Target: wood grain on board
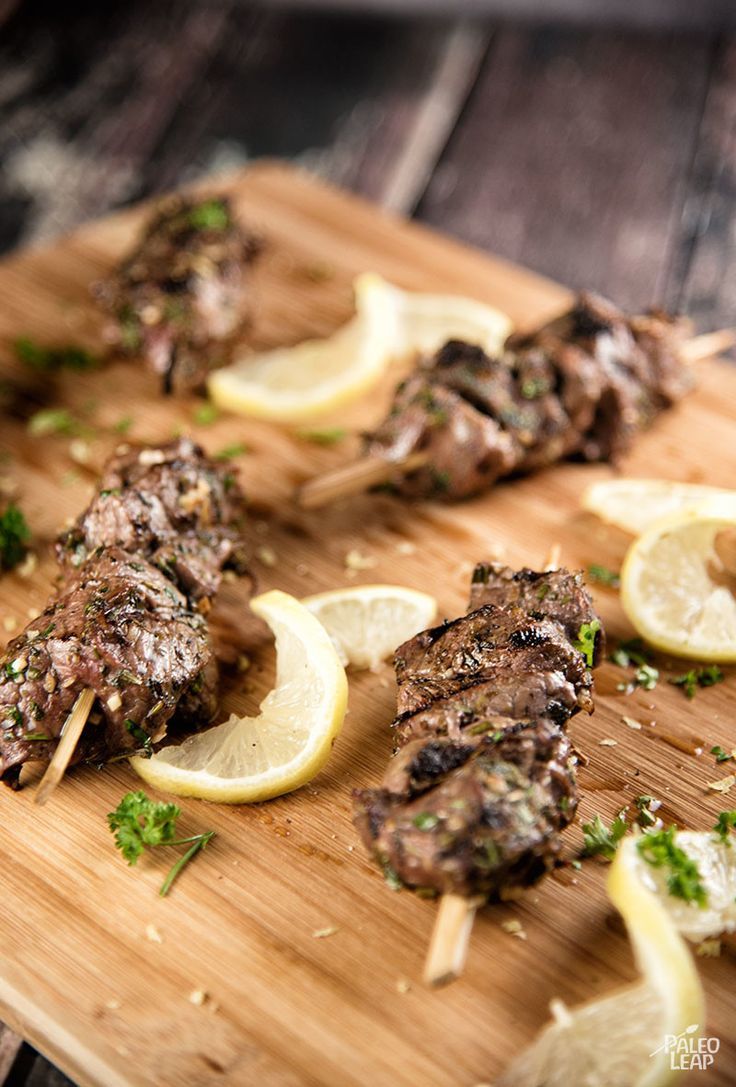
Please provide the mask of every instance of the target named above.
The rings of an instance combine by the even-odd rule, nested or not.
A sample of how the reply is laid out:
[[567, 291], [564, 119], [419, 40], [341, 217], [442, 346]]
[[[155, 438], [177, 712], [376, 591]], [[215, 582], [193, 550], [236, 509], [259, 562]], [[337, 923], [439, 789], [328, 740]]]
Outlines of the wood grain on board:
[[[181, 829], [187, 834], [214, 827], [218, 835], [164, 900], [156, 894], [169, 859], [152, 857], [129, 870], [116, 853], [104, 817], [138, 781], [124, 765], [74, 771], [43, 810], [34, 806], [31, 792], [0, 792], [0, 899], [3, 903], [3, 939], [0, 945], [0, 1015], [84, 1087], [268, 1083], [269, 1087], [468, 1086], [491, 1081], [545, 1021], [550, 998], [579, 1002], [636, 976], [629, 945], [604, 893], [605, 867], [592, 861], [573, 877], [550, 878], [514, 905], [489, 906], [478, 915], [465, 977], [442, 991], [428, 991], [419, 979], [437, 905], [388, 888], [358, 842], [350, 817], [350, 789], [379, 780], [392, 748], [388, 728], [396, 699], [391, 668], [351, 677], [350, 711], [327, 768], [307, 788], [267, 804], [231, 808], [184, 800]], [[353, 455], [352, 439], [325, 450], [269, 425], [224, 416], [208, 428], [193, 425], [194, 399], [162, 401], [148, 375], [128, 361], [95, 372], [60, 376], [52, 386], [31, 389], [1, 432], [5, 477], [16, 480], [42, 559], [31, 579], [9, 574], [3, 581], [1, 622], [23, 624], [43, 606], [55, 569], [42, 544], [89, 499], [95, 469], [118, 440], [113, 427], [129, 415], [131, 438], [156, 441], [189, 430], [212, 452], [240, 440], [251, 450], [237, 459], [251, 501], [254, 550], [267, 548], [276, 564], [255, 562], [261, 588], [280, 587], [297, 595], [361, 581], [391, 581], [435, 591], [442, 616], [461, 612], [473, 562], [496, 554], [515, 564], [538, 564], [556, 541], [570, 566], [619, 565], [627, 541], [580, 514], [578, 503], [583, 486], [613, 474], [607, 466], [561, 465], [458, 506], [406, 505], [385, 496], [366, 496], [314, 514], [299, 512], [290, 500], [298, 482]], [[447, 289], [496, 304], [526, 326], [564, 305], [568, 292], [547, 280], [399, 220], [283, 167], [264, 163], [223, 183], [244, 219], [264, 232], [269, 246], [257, 273], [258, 314], [251, 341], [255, 345], [291, 342], [335, 328], [351, 311], [351, 276], [372, 268], [406, 288]], [[615, 689], [623, 674], [609, 663], [600, 669], [596, 714], [570, 723], [572, 738], [591, 761], [581, 773], [582, 818], [611, 815], [642, 792], [662, 798], [664, 819], [706, 828], [729, 800], [706, 789], [723, 771], [709, 755], [688, 755], [683, 748], [733, 747], [734, 676], [690, 701], [669, 683], [625, 697]], [[143, 213], [137, 209], [85, 227], [51, 247], [24, 251], [0, 266], [2, 369], [6, 382], [27, 382], [7, 346], [15, 335], [97, 344], [98, 322], [86, 290], [129, 245]], [[623, 467], [632, 473], [732, 485], [736, 464], [732, 433], [736, 374], [726, 363], [703, 364], [697, 392], [643, 436]], [[229, 583], [217, 608], [216, 630], [232, 646], [249, 647], [254, 660], [245, 685], [230, 687], [223, 709], [254, 710], [273, 677], [273, 652], [249, 621], [243, 591]], [[723, 1039], [715, 1069], [696, 1083], [726, 1087], [736, 1076], [732, 953], [699, 962], [708, 996], [708, 1032]], [[24, 412], [53, 403], [90, 426], [86, 468], [67, 437], [29, 438]], [[394, 371], [376, 393], [344, 415], [351, 426], [367, 426], [378, 419], [390, 395]], [[630, 634], [615, 593], [602, 589], [595, 594], [611, 638]], [[344, 558], [355, 547], [374, 564], [352, 579]], [[512, 937], [500, 927], [509, 918], [521, 920], [527, 940]], [[581, 842], [578, 826], [568, 833], [571, 849]], [[625, 725], [624, 715], [642, 722], [639, 731]], [[683, 668], [661, 662], [665, 676]], [[315, 260], [328, 276], [312, 276]]]

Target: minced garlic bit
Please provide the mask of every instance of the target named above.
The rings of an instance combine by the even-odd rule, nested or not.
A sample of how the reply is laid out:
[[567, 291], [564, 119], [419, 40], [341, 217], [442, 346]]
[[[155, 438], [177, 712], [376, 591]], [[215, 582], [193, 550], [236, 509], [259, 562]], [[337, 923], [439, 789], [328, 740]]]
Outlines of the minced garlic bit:
[[17, 566], [15, 571], [20, 578], [27, 579], [31, 578], [35, 572], [38, 566], [38, 556], [33, 552], [28, 552], [22, 562]]
[[152, 924], [148, 924], [146, 927], [145, 932], [147, 939], [152, 942], [159, 944], [163, 944], [163, 939], [158, 929]]
[[252, 662], [250, 657], [245, 654], [240, 654], [237, 659], [237, 669], [240, 674], [245, 673], [251, 668]]
[[72, 460], [76, 463], [83, 465], [88, 465], [91, 458], [91, 451], [89, 443], [83, 439], [76, 438], [71, 441], [69, 448], [69, 453]]
[[641, 722], [633, 718], [627, 716], [623, 716], [622, 720], [630, 729], [635, 730], [641, 730], [643, 726]]
[[199, 989], [195, 989], [188, 995], [189, 1002], [196, 1006], [201, 1007], [208, 1001], [208, 994], [205, 990]]
[[139, 453], [138, 460], [140, 464], [147, 467], [159, 465], [166, 462], [166, 455], [162, 450], [154, 449], [144, 449]]
[[523, 928], [521, 922], [515, 919], [505, 921], [501, 922], [501, 928], [509, 934], [516, 936], [520, 939], [525, 940], [527, 939], [527, 934]]
[[329, 926], [322, 929], [315, 930], [312, 934], [313, 938], [320, 939], [330, 937], [338, 932], [338, 928], [335, 926]]
[[372, 568], [376, 566], [378, 561], [375, 557], [362, 554], [358, 549], [352, 549], [345, 554], [344, 564], [347, 570], [358, 571]]
[[397, 992], [401, 994], [405, 994], [409, 992], [411, 988], [411, 985], [408, 979], [404, 978], [399, 978], [396, 983], [396, 988]]
[[409, 541], [402, 541], [396, 545], [396, 549], [397, 553], [408, 556], [413, 555], [416, 551], [416, 545]]
[[3, 620], [3, 627], [7, 632], [11, 632], [18, 628], [18, 619], [14, 617], [10, 616], [6, 616]]
[[610, 738], [606, 738], [599, 741], [599, 746], [612, 747], [617, 745], [617, 741]]
[[270, 547], [266, 546], [262, 546], [256, 549], [256, 556], [266, 567], [274, 567], [277, 562], [277, 556], [275, 551]]
[[114, 712], [122, 707], [122, 700], [120, 695], [116, 690], [107, 700], [107, 707]]
[[105, 1001], [105, 1007], [110, 1010], [118, 1010], [121, 1006], [121, 1002], [117, 999], [113, 998]]
[[720, 793], [725, 793], [729, 791], [736, 782], [736, 774], [732, 774], [722, 779], [707, 784], [707, 789]]

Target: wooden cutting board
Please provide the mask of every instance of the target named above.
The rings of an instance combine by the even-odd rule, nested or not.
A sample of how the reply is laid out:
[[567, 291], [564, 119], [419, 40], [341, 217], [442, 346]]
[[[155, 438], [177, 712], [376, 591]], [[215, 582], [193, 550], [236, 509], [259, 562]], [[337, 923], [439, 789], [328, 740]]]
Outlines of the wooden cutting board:
[[[365, 855], [351, 823], [351, 788], [379, 780], [390, 753], [389, 723], [395, 698], [392, 670], [351, 677], [350, 711], [328, 767], [309, 787], [271, 803], [233, 809], [184, 800], [183, 832], [216, 828], [217, 837], [164, 900], [156, 894], [170, 859], [154, 856], [129, 870], [114, 849], [105, 816], [138, 781], [126, 766], [75, 771], [44, 809], [34, 806], [32, 792], [0, 791], [0, 1014], [81, 1084], [98, 1087], [247, 1085], [337, 1087], [466, 1087], [491, 1081], [545, 1021], [552, 997], [574, 1004], [636, 977], [627, 939], [604, 894], [605, 866], [594, 861], [534, 888], [519, 904], [487, 907], [477, 918], [465, 977], [442, 991], [428, 991], [419, 978], [437, 906], [408, 892], [393, 893]], [[192, 422], [197, 399], [165, 401], [138, 365], [120, 362], [93, 373], [60, 377], [27, 391], [26, 410], [63, 406], [91, 429], [81, 445], [67, 436], [30, 437], [24, 420], [3, 415], [1, 479], [17, 485], [41, 562], [32, 576], [2, 578], [0, 629], [19, 628], [43, 606], [55, 569], [45, 547], [62, 523], [87, 503], [97, 469], [130, 419], [129, 437], [156, 441], [189, 430], [212, 452], [242, 441], [250, 450], [236, 459], [253, 504], [253, 539], [260, 585], [302, 594], [358, 582], [391, 581], [435, 591], [443, 616], [462, 611], [473, 562], [495, 555], [516, 564], [539, 564], [556, 541], [568, 566], [619, 565], [627, 540], [579, 512], [578, 499], [585, 485], [613, 474], [606, 466], [563, 465], [456, 507], [406, 506], [386, 497], [365, 497], [319, 513], [303, 514], [290, 501], [295, 484], [354, 455], [351, 439], [325, 450], [283, 430], [229, 416], [203, 427]], [[495, 304], [526, 326], [562, 307], [569, 295], [556, 285], [388, 215], [281, 166], [263, 164], [223, 182], [244, 219], [263, 232], [269, 246], [256, 275], [258, 303], [251, 343], [266, 346], [326, 333], [351, 313], [351, 277], [372, 268], [404, 287], [464, 293]], [[571, 722], [572, 739], [591, 761], [580, 775], [583, 819], [599, 812], [606, 818], [642, 792], [661, 798], [664, 819], [703, 829], [736, 799], [706, 790], [728, 770], [694, 749], [736, 744], [736, 678], [700, 693], [692, 703], [668, 683], [627, 696], [616, 690], [623, 673], [608, 663], [599, 671], [596, 715]], [[98, 345], [99, 324], [87, 288], [128, 248], [144, 213], [138, 210], [95, 223], [50, 247], [21, 253], [0, 266], [0, 340], [5, 378], [28, 383], [9, 346], [15, 336]], [[723, 362], [702, 365], [698, 391], [643, 436], [622, 469], [633, 474], [734, 485], [736, 370]], [[243, 590], [227, 585], [216, 627], [231, 651], [250, 642], [254, 665], [223, 708], [254, 709], [272, 679], [273, 650], [248, 618]], [[722, 1039], [716, 1066], [697, 1084], [731, 1084], [736, 1078], [734, 959], [727, 948], [721, 958], [699, 960], [709, 1002], [708, 1032]], [[379, 391], [342, 417], [352, 426], [367, 426], [381, 417], [396, 371]], [[611, 638], [631, 635], [614, 591], [595, 592]], [[352, 548], [373, 564], [355, 575], [344, 562]], [[518, 918], [527, 938], [513, 937], [500, 925]], [[568, 833], [571, 847], [581, 842], [577, 826]], [[189, 999], [196, 990], [208, 994], [203, 1005]], [[644, 723], [633, 731], [622, 716]]]

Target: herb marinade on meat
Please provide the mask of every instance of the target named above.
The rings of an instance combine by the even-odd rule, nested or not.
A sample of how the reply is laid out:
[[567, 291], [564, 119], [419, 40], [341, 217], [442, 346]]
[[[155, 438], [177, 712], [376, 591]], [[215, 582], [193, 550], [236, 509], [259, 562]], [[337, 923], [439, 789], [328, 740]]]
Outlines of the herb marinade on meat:
[[94, 294], [113, 319], [105, 331], [109, 341], [126, 354], [143, 356], [150, 369], [161, 378], [164, 392], [182, 392], [200, 386], [211, 368], [226, 361], [225, 343], [240, 330], [250, 313], [251, 297], [248, 270], [260, 250], [260, 241], [241, 229], [227, 197], [211, 197], [196, 201], [175, 195], [162, 201], [135, 249], [110, 278], [94, 286]]
[[40, 615], [9, 644], [0, 663], [0, 778], [15, 787], [25, 761], [50, 761], [67, 717], [82, 690], [91, 689], [97, 698], [71, 761], [103, 763], [150, 748], [174, 728], [202, 727], [211, 721], [217, 708], [218, 669], [204, 617], [226, 566], [246, 573], [242, 526], [245, 502], [232, 472], [208, 459], [202, 449], [187, 439], [178, 439], [158, 448], [124, 448], [107, 461], [100, 488], [85, 513], [57, 540], [57, 553], [66, 582]]
[[553, 866], [561, 848], [560, 832], [572, 819], [576, 810], [575, 753], [564, 730], [568, 718], [582, 709], [592, 713], [592, 677], [586, 660], [574, 643], [582, 626], [598, 621], [581, 576], [562, 570], [540, 573], [525, 569], [516, 572], [499, 564], [480, 564], [474, 572], [469, 614], [415, 636], [395, 652], [399, 711], [392, 725], [398, 749], [379, 788], [355, 791], [355, 823], [366, 845], [390, 877], [421, 891], [502, 897], [534, 882]]
[[[570, 456], [590, 461], [616, 460], [658, 413], [677, 402], [691, 388], [692, 378], [678, 351], [690, 330], [688, 323], [659, 312], [628, 318], [609, 302], [585, 292], [569, 312], [529, 335], [512, 334], [499, 357], [490, 357], [479, 347], [451, 340], [398, 387], [391, 413], [366, 440], [366, 454], [397, 462], [397, 471], [389, 484], [406, 497], [437, 497], [452, 501], [481, 493], [501, 478], [527, 473]], [[412, 453], [427, 453], [427, 464], [403, 475], [400, 466]]]

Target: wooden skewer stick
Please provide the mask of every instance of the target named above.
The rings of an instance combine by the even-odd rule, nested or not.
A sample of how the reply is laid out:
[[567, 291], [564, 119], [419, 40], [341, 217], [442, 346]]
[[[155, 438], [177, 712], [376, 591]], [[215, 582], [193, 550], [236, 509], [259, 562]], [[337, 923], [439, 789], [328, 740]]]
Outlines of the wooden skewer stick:
[[94, 691], [87, 688], [81, 692], [64, 724], [57, 747], [38, 787], [35, 793], [35, 802], [40, 805], [45, 804], [63, 778], [90, 713], [96, 696]]
[[[303, 509], [316, 509], [390, 481], [398, 473], [405, 474], [419, 469], [428, 463], [429, 456], [428, 452], [417, 452], [402, 460], [393, 460], [376, 456], [366, 457], [327, 473], [304, 484], [298, 493], [297, 500]], [[683, 343], [680, 348], [680, 357], [685, 364], [692, 364], [713, 357], [727, 350], [736, 343], [736, 329], [723, 329], [695, 337]]]
[[468, 897], [453, 893], [445, 893], [441, 898], [425, 964], [424, 975], [425, 983], [432, 986], [444, 985], [458, 978], [464, 969], [470, 937], [477, 908], [485, 901], [483, 897]]
[[388, 482], [398, 474], [405, 474], [423, 467], [429, 461], [429, 454], [425, 452], [417, 452], [400, 461], [374, 456], [363, 458], [307, 482], [300, 490], [297, 497], [301, 507], [306, 509], [319, 508], [339, 499], [363, 492], [375, 486]]
[[718, 355], [733, 347], [736, 342], [736, 329], [722, 329], [709, 333], [703, 334], [686, 341], [681, 345], [679, 353], [680, 359], [687, 364], [693, 364]]
[[[425, 961], [424, 978], [425, 983], [432, 986], [444, 985], [458, 978], [464, 969], [470, 937], [477, 909], [485, 901], [483, 897], [469, 897], [447, 892], [441, 898], [427, 956]], [[560, 568], [561, 545], [556, 543], [551, 546], [543, 570], [550, 572]]]

